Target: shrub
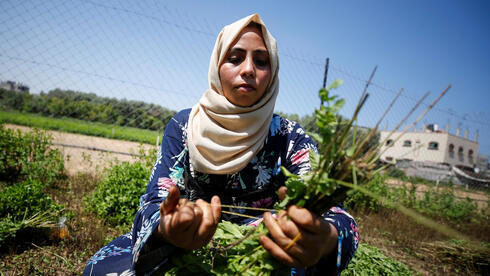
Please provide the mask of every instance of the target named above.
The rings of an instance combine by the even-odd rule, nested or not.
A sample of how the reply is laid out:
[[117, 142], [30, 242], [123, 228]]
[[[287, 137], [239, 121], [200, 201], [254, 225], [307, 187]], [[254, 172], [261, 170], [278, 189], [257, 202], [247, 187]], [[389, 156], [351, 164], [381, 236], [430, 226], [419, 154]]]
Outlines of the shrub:
[[86, 198], [87, 208], [101, 217], [105, 219], [110, 223], [116, 225], [120, 224], [127, 225], [131, 225], [139, 204], [139, 198], [145, 191], [146, 186], [150, 173], [150, 169], [139, 162], [132, 163], [126, 162], [114, 165], [110, 168], [106, 177], [97, 187], [94, 193]]
[[387, 176], [403, 180], [406, 180], [407, 178], [405, 172], [402, 170], [394, 167], [390, 169], [386, 172]]
[[17, 183], [4, 189], [0, 194], [0, 246], [3, 246], [5, 241], [9, 238], [15, 237], [16, 233], [20, 230], [26, 228], [30, 228], [42, 226], [52, 226], [56, 223], [58, 214], [61, 210], [62, 206], [57, 204], [47, 195], [43, 192], [43, 184], [39, 181], [29, 180], [22, 183]]
[[13, 108], [19, 110], [24, 106], [24, 99], [25, 95], [22, 94], [17, 92], [3, 89], [0, 89], [0, 105], [4, 108]]
[[0, 180], [5, 181], [12, 182], [18, 179], [23, 170], [22, 166], [27, 159], [27, 152], [25, 149], [25, 145], [22, 140], [22, 136], [19, 131], [15, 132], [9, 129], [4, 129], [3, 124], [0, 128]]
[[133, 127], [145, 129], [158, 130], [162, 129], [169, 121], [176, 112], [160, 106], [137, 101], [118, 100], [113, 98], [100, 97], [92, 93], [86, 93], [68, 90], [55, 89], [39, 95], [22, 93], [6, 90], [0, 88], [0, 107], [31, 113], [39, 113], [46, 116], [59, 117], [69, 117], [84, 120]]
[[468, 221], [472, 218], [478, 217], [478, 209], [475, 203], [470, 198], [462, 199], [457, 198], [454, 194], [454, 189], [446, 189], [442, 192], [438, 192], [433, 189], [429, 189], [424, 194], [423, 199], [416, 201], [415, 208], [430, 215], [442, 216], [454, 221]]
[[[386, 199], [391, 202], [395, 202], [407, 207], [412, 208], [422, 213], [436, 217], [445, 218], [455, 222], [465, 221], [480, 218], [477, 206], [474, 201], [469, 198], [461, 199], [454, 195], [454, 189], [450, 187], [441, 191], [433, 187], [427, 186], [428, 189], [423, 194], [417, 194], [417, 185], [414, 183], [408, 187], [404, 184], [399, 187], [389, 187], [385, 184], [386, 176], [376, 175], [364, 188]], [[361, 192], [352, 189], [344, 203], [348, 208], [363, 209], [377, 212], [382, 208], [390, 206]]]
[[[383, 205], [383, 203], [359, 191], [355, 190], [350, 190], [348, 198], [344, 201], [345, 205], [349, 208], [362, 209], [366, 209], [372, 211], [378, 212]], [[380, 196], [389, 197], [390, 190], [385, 183], [386, 177], [381, 175], [377, 174], [363, 187]]]
[[414, 184], [424, 184], [433, 186], [436, 183], [433, 181], [431, 181], [427, 179], [420, 177], [410, 177], [409, 176], [408, 181]]
[[40, 130], [36, 130], [22, 134], [19, 130], [15, 131], [10, 129], [5, 129], [3, 125], [0, 126], [0, 181], [6, 181], [10, 183], [19, 182], [27, 179], [38, 180], [46, 186], [65, 176], [64, 167], [64, 160], [59, 150], [50, 148], [51, 144], [51, 136]]
[[60, 209], [60, 206], [53, 202], [51, 198], [43, 192], [43, 184], [39, 181], [33, 180], [29, 180], [22, 183], [17, 183], [4, 189], [0, 194], [0, 217], [5, 217], [8, 215], [16, 221], [21, 220], [25, 217], [31, 217], [37, 213], [42, 213], [47, 211]]
[[412, 272], [406, 265], [387, 256], [382, 253], [381, 250], [375, 247], [364, 244], [360, 244], [358, 249], [355, 255], [346, 269], [341, 273], [344, 275], [412, 275]]
[[0, 129], [0, 181], [9, 183], [0, 191], [0, 246], [3, 246], [7, 238], [15, 237], [17, 232], [21, 229], [53, 226], [56, 222], [62, 207], [54, 202], [44, 191], [45, 187], [60, 179], [65, 177], [63, 157], [58, 150], [50, 148], [51, 144], [51, 137], [44, 132], [37, 130], [23, 134], [18, 130], [5, 129], [1, 124]]

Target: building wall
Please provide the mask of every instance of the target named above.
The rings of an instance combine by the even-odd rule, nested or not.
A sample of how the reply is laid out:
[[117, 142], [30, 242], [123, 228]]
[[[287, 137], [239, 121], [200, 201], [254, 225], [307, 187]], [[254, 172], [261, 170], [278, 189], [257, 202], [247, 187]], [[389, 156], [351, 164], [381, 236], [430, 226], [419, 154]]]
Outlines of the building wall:
[[488, 155], [478, 155], [477, 167], [482, 171], [489, 171], [490, 169], [490, 165]]
[[[448, 143], [446, 149], [446, 156], [444, 162], [453, 165], [459, 164], [467, 166], [472, 167], [477, 164], [478, 150], [478, 143], [461, 137], [448, 134]], [[472, 154], [469, 153], [472, 152]]]
[[[380, 158], [384, 161], [395, 163], [396, 160], [405, 159], [416, 161], [425, 161], [441, 163], [447, 163], [451, 165], [459, 164], [472, 167], [476, 163], [478, 150], [478, 143], [467, 139], [449, 134], [446, 132], [437, 132], [426, 131], [422, 132], [408, 132], [398, 139], [402, 132], [396, 132], [391, 135], [390, 139], [392, 143], [388, 145], [387, 141], [382, 145], [381, 150], [382, 154]], [[382, 143], [391, 132], [390, 131], [380, 131], [380, 137]], [[449, 152], [449, 147], [452, 143], [454, 151], [451, 155]], [[463, 153], [459, 155], [458, 151], [459, 147], [463, 147]], [[469, 158], [469, 150], [473, 151], [472, 158]]]
[[0, 82], [0, 88], [3, 89], [14, 91], [22, 93], [28, 93], [29, 91], [29, 87], [20, 83], [17, 83], [13, 81], [2, 81], [4, 82]]

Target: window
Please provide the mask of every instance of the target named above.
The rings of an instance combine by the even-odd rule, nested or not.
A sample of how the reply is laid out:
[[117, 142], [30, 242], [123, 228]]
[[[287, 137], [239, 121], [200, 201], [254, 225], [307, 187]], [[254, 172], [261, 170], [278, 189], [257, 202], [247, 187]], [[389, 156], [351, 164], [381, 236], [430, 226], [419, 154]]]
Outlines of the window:
[[393, 140], [392, 139], [388, 139], [386, 142], [386, 146], [393, 146]]
[[458, 153], [459, 161], [464, 162], [464, 151], [463, 147], [460, 146], [458, 149]]
[[455, 148], [453, 144], [450, 144], [448, 148], [449, 153], [449, 157], [452, 158], [454, 158], [454, 148]]
[[433, 150], [438, 150], [438, 142], [430, 142], [428, 148], [428, 149]]
[[470, 149], [468, 153], [468, 160], [470, 164], [473, 164], [473, 153], [474, 153], [472, 149]]
[[403, 147], [411, 147], [411, 141], [409, 140], [405, 140], [403, 144]]

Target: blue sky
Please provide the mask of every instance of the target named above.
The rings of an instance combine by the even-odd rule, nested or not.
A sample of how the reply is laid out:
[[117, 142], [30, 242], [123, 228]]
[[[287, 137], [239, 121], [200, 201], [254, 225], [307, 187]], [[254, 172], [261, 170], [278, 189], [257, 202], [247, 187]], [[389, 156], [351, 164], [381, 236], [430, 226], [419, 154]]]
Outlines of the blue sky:
[[205, 5], [196, 5], [191, 1], [166, 1], [167, 6], [185, 10], [190, 14], [205, 16], [226, 23], [254, 12], [258, 12], [276, 37], [280, 46], [286, 46], [301, 50], [314, 58], [330, 57], [333, 64], [337, 63], [368, 76], [374, 66], [379, 65], [374, 81], [380, 81], [396, 89], [403, 87], [408, 98], [419, 98], [427, 91], [433, 92], [426, 102], [432, 99], [450, 83], [452, 88], [436, 107], [442, 111], [456, 112], [459, 116], [449, 116], [437, 122], [443, 126], [450, 122], [452, 133], [458, 125], [463, 129], [469, 128], [471, 138], [477, 128], [480, 133], [480, 152], [489, 154], [490, 96], [488, 83], [490, 76], [490, 1], [423, 1], [305, 1], [300, 4], [296, 1], [214, 1]]
[[452, 84], [453, 88], [442, 102], [440, 107], [449, 107], [460, 113], [486, 112], [485, 122], [490, 124], [488, 109], [490, 105], [490, 95], [487, 84], [490, 78], [490, 1], [305, 1], [300, 4], [296, 1], [247, 1], [245, 5], [238, 1], [215, 1], [210, 4], [197, 6], [191, 1], [168, 1], [167, 6], [183, 9], [190, 13], [201, 15], [226, 23], [254, 12], [259, 12], [281, 45], [287, 45], [319, 57], [330, 57], [332, 61], [368, 75], [375, 64], [379, 66], [375, 79], [383, 80], [396, 87], [403, 87], [415, 97], [429, 91], [441, 91], [448, 84]]
[[[206, 1], [128, 1], [106, 0], [74, 1], [7, 0], [0, 3], [0, 10], [6, 19], [0, 27], [0, 80], [9, 79], [20, 80], [29, 84], [34, 92], [45, 91], [57, 87], [92, 92], [106, 96], [130, 98], [151, 101], [177, 109], [192, 105], [207, 87], [207, 70], [209, 57], [216, 35], [223, 26], [252, 13], [259, 13], [278, 42], [281, 58], [281, 93], [276, 108], [289, 113], [309, 114], [317, 104], [315, 94], [321, 83], [324, 58], [329, 57], [331, 61], [329, 80], [338, 77], [345, 78], [345, 89], [337, 91], [348, 101], [345, 112], [349, 113], [362, 87], [362, 80], [366, 80], [374, 66], [379, 66], [373, 82], [384, 89], [373, 88], [372, 96], [362, 114], [360, 122], [372, 126], [397, 90], [403, 87], [406, 92], [387, 119], [389, 127], [393, 127], [398, 118], [427, 91], [431, 91], [426, 106], [450, 83], [453, 87], [422, 122], [427, 123], [450, 124], [452, 134], [457, 126], [469, 130], [471, 138], [479, 130], [480, 153], [490, 154], [490, 95], [487, 84], [490, 79], [490, 1], [302, 1]], [[300, 106], [289, 105], [293, 96], [305, 90], [313, 91]], [[135, 89], [150, 91], [148, 95], [135, 93]], [[347, 90], [358, 91], [350, 95]]]

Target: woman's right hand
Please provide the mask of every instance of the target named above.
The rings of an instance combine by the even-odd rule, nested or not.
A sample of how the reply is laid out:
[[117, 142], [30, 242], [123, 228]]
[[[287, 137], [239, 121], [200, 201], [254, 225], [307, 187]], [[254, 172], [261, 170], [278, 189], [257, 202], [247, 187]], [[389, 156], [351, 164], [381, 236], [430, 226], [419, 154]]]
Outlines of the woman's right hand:
[[181, 199], [179, 190], [176, 186], [172, 186], [169, 190], [169, 195], [162, 203], [160, 207], [160, 223], [158, 227], [159, 234], [168, 242], [178, 247], [191, 250], [200, 248], [209, 243], [216, 230], [220, 218], [221, 210], [221, 203], [218, 196], [214, 196], [211, 200], [211, 204], [205, 201], [200, 199], [195, 202], [191, 202], [186, 199]]

